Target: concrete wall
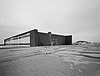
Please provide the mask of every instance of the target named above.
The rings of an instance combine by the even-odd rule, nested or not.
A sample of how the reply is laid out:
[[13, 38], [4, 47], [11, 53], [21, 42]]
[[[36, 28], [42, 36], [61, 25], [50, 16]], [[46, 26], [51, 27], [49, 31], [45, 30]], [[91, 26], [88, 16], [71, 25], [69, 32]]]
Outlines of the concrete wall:
[[68, 35], [70, 36], [66, 36], [65, 41], [65, 45], [72, 45], [72, 35]]
[[61, 35], [51, 34], [51, 32], [46, 33], [38, 32], [38, 30], [34, 29], [36, 30], [31, 31], [30, 34], [30, 46], [43, 46], [56, 45], [71, 45], [72, 43], [72, 36], [71, 35], [69, 36], [65, 36]]
[[54, 42], [54, 45], [63, 45], [65, 44], [65, 36], [58, 35], [52, 34], [52, 40], [53, 42], [56, 41], [56, 44]]
[[31, 31], [30, 34], [30, 46], [49, 46], [50, 45], [49, 36], [47, 33], [38, 32], [38, 30], [34, 29], [36, 30]]
[[38, 46], [37, 42], [38, 40], [37, 41], [37, 36], [38, 30], [34, 30], [30, 32], [30, 46]]
[[49, 37], [48, 33], [43, 33], [39, 32], [38, 34], [38, 38], [39, 42], [37, 42], [41, 45], [40, 46], [42, 45], [43, 46], [49, 46], [50, 44]]
[[56, 39], [57, 41], [57, 45], [71, 45], [72, 43], [72, 36], [71, 35], [67, 36], [60, 35], [52, 34], [52, 39]]
[[[20, 39], [20, 40], [23, 40], [23, 38], [29, 37], [30, 39], [29, 41], [31, 42], [28, 45], [30, 45], [30, 46], [49, 46], [49, 45], [71, 45], [72, 44], [72, 36], [70, 35], [70, 36], [56, 35], [56, 34], [53, 34], [51, 32], [48, 32], [48, 33], [42, 33], [42, 32], [38, 32], [38, 30], [36, 29], [18, 35], [20, 35], [13, 36], [4, 40], [4, 43], [6, 45], [7, 41], [11, 40], [10, 41], [18, 41]], [[21, 44], [21, 41], [17, 43], [18, 45]], [[28, 42], [27, 42], [22, 43], [23, 45]], [[15, 44], [15, 42], [12, 42], [12, 45], [13, 45], [13, 43]]]

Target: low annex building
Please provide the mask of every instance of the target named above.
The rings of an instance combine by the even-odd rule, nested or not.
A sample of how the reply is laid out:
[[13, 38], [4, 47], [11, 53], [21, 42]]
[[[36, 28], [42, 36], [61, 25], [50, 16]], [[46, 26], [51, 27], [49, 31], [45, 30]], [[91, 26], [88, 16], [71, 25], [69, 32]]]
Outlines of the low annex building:
[[[34, 46], [44, 46], [57, 45], [71, 45], [72, 43], [72, 35], [65, 36], [61, 35], [53, 34], [50, 32], [46, 33], [40, 32], [39, 33], [37, 29], [35, 29], [30, 31], [17, 35], [4, 39], [4, 45], [30, 45], [31, 47]], [[29, 43], [24, 42], [20, 42], [20, 40], [18, 43], [18, 40], [25, 38], [24, 39], [28, 37], [29, 39]], [[12, 41], [17, 40], [17, 42], [7, 43], [11, 41], [14, 40]]]

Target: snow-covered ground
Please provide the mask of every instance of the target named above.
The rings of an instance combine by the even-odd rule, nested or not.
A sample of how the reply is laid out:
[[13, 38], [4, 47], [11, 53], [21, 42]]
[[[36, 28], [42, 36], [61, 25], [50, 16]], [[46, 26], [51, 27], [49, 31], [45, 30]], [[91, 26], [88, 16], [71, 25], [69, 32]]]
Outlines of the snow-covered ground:
[[61, 46], [47, 46], [33, 47], [15, 48], [0, 49], [0, 76], [100, 76], [100, 47], [96, 47], [88, 45], [65, 45]]

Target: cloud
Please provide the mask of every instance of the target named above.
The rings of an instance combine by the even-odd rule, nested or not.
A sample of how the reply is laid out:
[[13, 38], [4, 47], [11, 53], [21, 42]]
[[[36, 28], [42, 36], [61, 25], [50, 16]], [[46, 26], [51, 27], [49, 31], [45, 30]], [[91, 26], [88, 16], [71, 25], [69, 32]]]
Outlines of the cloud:
[[[99, 40], [100, 37], [97, 34], [99, 33], [94, 33], [95, 31], [99, 32], [100, 28], [99, 23], [100, 25], [100, 10], [99, 12], [100, 6], [100, 1], [98, 0], [41, 0], [43, 1], [39, 0], [0, 0], [0, 33], [1, 31], [3, 32], [8, 34], [6, 34], [4, 34], [8, 37], [9, 34], [10, 37], [13, 33], [14, 34], [20, 33], [31, 29], [37, 28], [41, 31], [47, 32], [50, 31], [54, 33], [62, 34], [66, 35], [68, 34], [72, 34], [74, 38], [74, 41], [78, 39], [97, 40]], [[0, 42], [6, 37], [4, 36], [3, 35]], [[85, 36], [90, 36], [90, 38], [86, 38]], [[94, 37], [95, 35], [95, 39]]]

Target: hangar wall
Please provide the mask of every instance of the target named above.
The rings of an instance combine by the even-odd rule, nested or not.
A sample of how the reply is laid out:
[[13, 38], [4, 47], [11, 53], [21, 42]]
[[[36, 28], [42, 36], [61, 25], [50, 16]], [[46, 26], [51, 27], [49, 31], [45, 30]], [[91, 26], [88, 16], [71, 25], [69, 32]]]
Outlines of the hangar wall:
[[31, 33], [30, 31], [30, 46], [43, 46], [56, 45], [71, 45], [72, 43], [72, 35], [66, 36], [61, 35], [51, 34], [51, 32], [46, 33], [38, 32], [39, 31], [35, 29], [35, 31], [34, 29]]
[[39, 33], [37, 29], [35, 29], [33, 30], [19, 34], [20, 35], [17, 35], [4, 39], [4, 45], [28, 45], [32, 47], [33, 46], [44, 46], [59, 45], [71, 45], [72, 43], [72, 35], [65, 36], [61, 35], [53, 34], [50, 32], [46, 33], [40, 32]]

